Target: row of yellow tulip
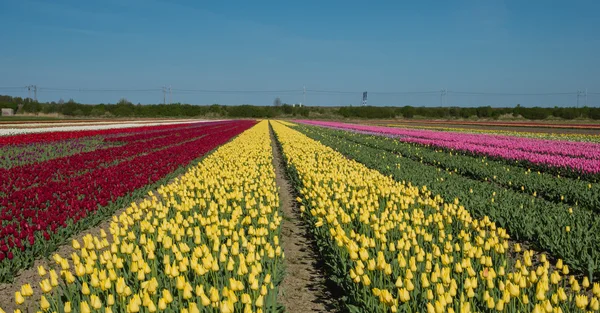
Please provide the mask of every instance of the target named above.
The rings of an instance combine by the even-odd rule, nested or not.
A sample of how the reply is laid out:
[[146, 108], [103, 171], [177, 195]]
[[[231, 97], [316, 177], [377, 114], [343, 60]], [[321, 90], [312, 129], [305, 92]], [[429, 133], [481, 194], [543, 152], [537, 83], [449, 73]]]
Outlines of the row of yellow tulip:
[[40, 299], [40, 310], [47, 312], [271, 312], [279, 310], [276, 285], [281, 278], [283, 253], [279, 244], [280, 221], [278, 196], [267, 122], [263, 121], [214, 152], [180, 178], [160, 188], [139, 204], [132, 203], [124, 213], [113, 217], [108, 236], [104, 231], [98, 238], [88, 234], [81, 242], [73, 241], [73, 246], [77, 251], [68, 259], [55, 255], [54, 259], [60, 268], [59, 273], [41, 268], [38, 273], [44, 278], [40, 284], [45, 294], [34, 296], [27, 284], [15, 295], [17, 304], [23, 303], [25, 296]]
[[297, 125], [291, 122], [286, 121], [282, 120], [278, 120], [278, 122], [286, 126], [288, 126], [292, 127], [297, 126]]
[[599, 310], [600, 284], [592, 284], [586, 279], [579, 281], [569, 274], [569, 268], [560, 261], [552, 265], [544, 254], [537, 254], [532, 251], [521, 251], [519, 244], [509, 244], [509, 235], [486, 217], [482, 219], [474, 219], [456, 199], [450, 203], [430, 193], [425, 186], [420, 188], [398, 182], [345, 157], [339, 153], [281, 124], [274, 123], [273, 127], [286, 159], [288, 170], [297, 183], [303, 215], [313, 226], [313, 232], [331, 269], [332, 277], [346, 292], [349, 306], [364, 312], [488, 312], [495, 311], [518, 312], [575, 312]]

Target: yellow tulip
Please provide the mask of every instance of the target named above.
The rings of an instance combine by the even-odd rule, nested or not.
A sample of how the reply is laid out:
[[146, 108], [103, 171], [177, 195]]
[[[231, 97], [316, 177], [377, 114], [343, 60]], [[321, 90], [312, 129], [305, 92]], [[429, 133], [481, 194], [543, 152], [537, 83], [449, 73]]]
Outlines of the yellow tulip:
[[19, 305], [23, 303], [24, 303], [25, 300], [24, 297], [23, 297], [21, 292], [17, 291], [16, 293], [15, 291], [15, 301], [17, 305]]
[[167, 308], [167, 304], [164, 298], [161, 297], [158, 302], [158, 309], [162, 311], [166, 309]]
[[81, 290], [82, 294], [87, 295], [91, 294], [90, 293], [90, 290], [88, 284], [85, 282], [83, 282]]
[[90, 299], [92, 308], [98, 310], [102, 307], [102, 303], [99, 297], [95, 295], [91, 295]]
[[259, 295], [255, 302], [255, 305], [260, 308], [262, 308], [264, 304], [264, 300], [262, 295]]
[[584, 295], [577, 295], [575, 298], [575, 302], [577, 307], [583, 310], [587, 307], [588, 303], [588, 297]]
[[90, 308], [87, 302], [86, 301], [82, 301], [81, 303], [80, 301], [80, 312], [83, 313], [90, 313]]
[[211, 300], [205, 295], [204, 294], [200, 296], [201, 298], [201, 302], [203, 306], [209, 306], [211, 304]]
[[50, 303], [48, 301], [45, 297], [46, 296], [42, 295], [40, 301], [40, 308], [45, 311], [50, 307]]
[[28, 297], [33, 295], [33, 290], [30, 284], [28, 283], [21, 286], [21, 293], [24, 297]]
[[598, 299], [599, 298], [593, 297], [591, 301], [590, 302], [590, 309], [594, 311], [599, 311], [600, 309], [600, 303]]
[[164, 298], [166, 303], [169, 304], [172, 302], [173, 302], [173, 298], [169, 290], [167, 289], [163, 289], [162, 293], [162, 297]]
[[142, 305], [142, 302], [140, 296], [137, 294], [135, 294], [130, 300], [127, 306], [127, 308], [128, 312], [132, 312], [134, 313], [139, 311], [140, 309], [140, 305]]
[[188, 283], [186, 283], [183, 290], [183, 298], [187, 300], [188, 299], [192, 298], [193, 296], [192, 292], [193, 290], [190, 284]]
[[38, 266], [37, 271], [38, 269], [38, 275], [41, 277], [45, 276], [47, 273], [43, 265], [39, 265], [41, 266]]
[[43, 292], [46, 293], [50, 292], [52, 289], [52, 287], [49, 280], [47, 279], [43, 279], [39, 284]]
[[584, 288], [588, 288], [590, 285], [590, 283], [588, 278], [587, 276], [583, 278], [582, 285]]
[[427, 310], [428, 313], [436, 313], [435, 308], [432, 304], [428, 302], [426, 306]]

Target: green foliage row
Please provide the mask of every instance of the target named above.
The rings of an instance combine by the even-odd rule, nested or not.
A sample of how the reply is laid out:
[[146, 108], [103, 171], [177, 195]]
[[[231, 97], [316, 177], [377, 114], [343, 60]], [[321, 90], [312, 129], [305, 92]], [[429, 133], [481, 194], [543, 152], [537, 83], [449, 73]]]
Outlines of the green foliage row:
[[[590, 210], [580, 209], [569, 210], [569, 206], [559, 203], [555, 203], [494, 184], [484, 182], [459, 175], [453, 171], [449, 171], [384, 150], [357, 143], [334, 135], [343, 131], [327, 129], [311, 126], [298, 126], [297, 129], [312, 138], [335, 149], [345, 155], [399, 181], [405, 181], [418, 186], [426, 186], [433, 194], [437, 194], [448, 200], [457, 198], [473, 216], [479, 218], [486, 216], [508, 231], [514, 239], [531, 243], [536, 248], [547, 251], [557, 258], [561, 258], [573, 268], [590, 276], [600, 273], [600, 216]], [[370, 135], [356, 134], [355, 137], [363, 137], [369, 140], [375, 139]]]

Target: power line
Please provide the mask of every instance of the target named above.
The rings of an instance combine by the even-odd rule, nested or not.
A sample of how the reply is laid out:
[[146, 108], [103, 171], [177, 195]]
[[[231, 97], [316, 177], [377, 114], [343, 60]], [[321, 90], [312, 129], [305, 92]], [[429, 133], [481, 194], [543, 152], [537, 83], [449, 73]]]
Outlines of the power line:
[[306, 92], [322, 93], [337, 94], [359, 94], [363, 92], [355, 91], [344, 91], [326, 90], [320, 90], [310, 89], [306, 89]]
[[160, 88], [144, 89], [109, 89], [75, 88], [59, 88], [39, 87], [40, 90], [53, 92], [54, 91], [60, 91], [83, 92], [153, 92], [162, 90]]
[[0, 87], [0, 89], [4, 90], [9, 89], [15, 89], [24, 90], [28, 88], [28, 86], [22, 86], [20, 87]]
[[299, 89], [295, 90], [219, 90], [197, 89], [184, 89], [172, 88], [172, 91], [179, 92], [186, 92], [209, 93], [220, 93], [224, 94], [229, 93], [300, 93], [303, 91]]
[[482, 95], [505, 96], [533, 96], [566, 95], [573, 95], [577, 93], [575, 92], [566, 92], [544, 93], [512, 93], [490, 92], [475, 92], [459, 91], [455, 91], [449, 90], [446, 92], [459, 95]]
[[[440, 92], [438, 91], [384, 91], [369, 91], [369, 93], [383, 95], [383, 94], [390, 95], [401, 95], [422, 94], [437, 94]], [[331, 90], [306, 89], [306, 92], [320, 93], [331, 94], [355, 94], [359, 93], [360, 94], [362, 92], [356, 91], [351, 91]]]
[[[161, 92], [164, 90], [171, 92], [208, 93], [220, 93], [224, 94], [229, 93], [296, 93], [300, 94], [311, 93], [342, 94], [360, 94], [362, 91], [335, 90], [319, 89], [308, 89], [304, 87], [300, 89], [268, 90], [242, 90], [196, 89], [184, 89], [168, 87], [132, 89], [122, 88], [68, 88], [46, 87], [38, 87], [34, 85], [26, 86], [0, 86], [0, 90], [28, 90], [33, 91], [36, 87], [40, 91], [52, 92], [57, 91], [86, 92]], [[571, 92], [526, 93], [494, 92], [464, 91], [456, 91], [443, 89], [447, 94], [466, 95], [480, 95], [503, 96], [541, 96], [564, 95], [576, 95], [577, 93], [592, 95], [600, 95], [598, 92], [587, 92], [584, 90], [579, 90]], [[429, 91], [368, 91], [372, 94], [399, 95], [434, 94], [440, 94], [440, 90], [431, 90]]]

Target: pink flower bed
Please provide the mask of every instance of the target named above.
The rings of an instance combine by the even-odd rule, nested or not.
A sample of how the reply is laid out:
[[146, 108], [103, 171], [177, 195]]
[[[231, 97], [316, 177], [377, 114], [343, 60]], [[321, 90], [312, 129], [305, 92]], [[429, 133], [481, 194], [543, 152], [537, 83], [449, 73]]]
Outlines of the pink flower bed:
[[595, 143], [581, 142], [557, 141], [499, 135], [475, 134], [470, 134], [424, 130], [406, 129], [322, 121], [300, 120], [295, 122], [340, 129], [371, 133], [397, 137], [400, 141], [440, 147], [513, 160], [525, 160], [533, 163], [556, 167], [563, 167], [591, 174], [600, 173], [600, 144]]

